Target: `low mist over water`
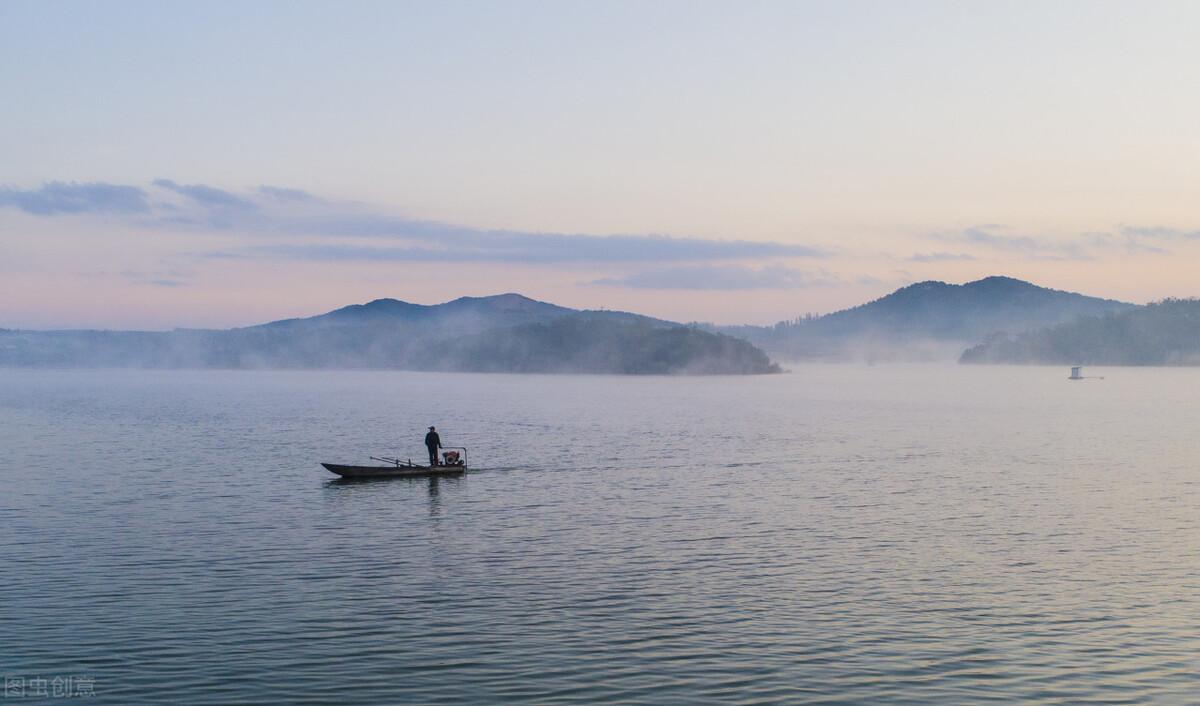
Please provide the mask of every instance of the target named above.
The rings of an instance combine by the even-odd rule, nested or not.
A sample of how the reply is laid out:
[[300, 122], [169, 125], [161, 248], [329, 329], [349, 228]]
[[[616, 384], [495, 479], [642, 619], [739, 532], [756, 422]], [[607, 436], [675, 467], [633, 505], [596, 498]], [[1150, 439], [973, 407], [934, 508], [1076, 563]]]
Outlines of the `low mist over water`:
[[[93, 680], [98, 703], [401, 702], [410, 703], [777, 702], [957, 704], [965, 703], [1189, 702], [1200, 689], [1194, 630], [1198, 519], [1196, 369], [1088, 369], [1106, 379], [1069, 382], [1063, 367], [810, 366], [785, 375], [703, 378], [479, 375], [396, 372], [134, 371], [0, 371], [0, 516], [6, 573], [0, 585], [0, 661], [7, 676], [81, 675]], [[366, 462], [369, 454], [421, 458], [423, 433], [435, 423], [447, 445], [466, 446], [472, 471], [458, 480], [337, 482], [317, 462]]]

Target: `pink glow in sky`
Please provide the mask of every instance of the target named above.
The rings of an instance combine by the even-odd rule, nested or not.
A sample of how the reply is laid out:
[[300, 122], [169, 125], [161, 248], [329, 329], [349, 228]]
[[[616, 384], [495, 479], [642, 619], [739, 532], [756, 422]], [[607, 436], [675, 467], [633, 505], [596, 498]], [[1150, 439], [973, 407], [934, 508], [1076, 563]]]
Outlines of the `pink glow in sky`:
[[385, 296], [425, 303], [510, 291], [574, 307], [625, 309], [676, 320], [763, 323], [851, 306], [924, 278], [960, 282], [998, 273], [1061, 289], [1136, 302], [1198, 294], [1195, 275], [1200, 231], [1200, 45], [1194, 41], [1200, 6], [1194, 3], [979, 3], [734, 2], [241, 4], [15, 3], [0, 5], [0, 66], [19, 67], [0, 76], [0, 328], [233, 326], [304, 315]]

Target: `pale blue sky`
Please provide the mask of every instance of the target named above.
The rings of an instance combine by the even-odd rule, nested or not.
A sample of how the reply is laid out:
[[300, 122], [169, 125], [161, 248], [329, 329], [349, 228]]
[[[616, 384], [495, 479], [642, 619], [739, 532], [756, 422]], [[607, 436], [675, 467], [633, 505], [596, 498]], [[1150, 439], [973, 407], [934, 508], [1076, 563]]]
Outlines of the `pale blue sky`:
[[[603, 2], [349, 3], [16, 2], [0, 1], [0, 309], [0, 327], [228, 325], [314, 312], [384, 295], [425, 302], [512, 289], [568, 305], [623, 308], [679, 319], [764, 322], [848, 306], [917, 279], [963, 280], [996, 273], [1133, 301], [1192, 295], [1200, 218], [1200, 3]], [[252, 204], [240, 211], [221, 210], [156, 182], [206, 187]], [[302, 189], [314, 199], [283, 204], [259, 186]], [[144, 200], [145, 210], [112, 210], [112, 192]]]

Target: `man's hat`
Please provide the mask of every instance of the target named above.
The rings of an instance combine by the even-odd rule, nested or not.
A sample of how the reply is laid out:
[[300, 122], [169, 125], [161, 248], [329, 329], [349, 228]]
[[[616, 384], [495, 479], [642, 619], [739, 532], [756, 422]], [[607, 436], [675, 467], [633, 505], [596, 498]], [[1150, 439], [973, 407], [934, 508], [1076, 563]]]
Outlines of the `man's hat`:
[[429, 430], [435, 430], [435, 427], [430, 425]]

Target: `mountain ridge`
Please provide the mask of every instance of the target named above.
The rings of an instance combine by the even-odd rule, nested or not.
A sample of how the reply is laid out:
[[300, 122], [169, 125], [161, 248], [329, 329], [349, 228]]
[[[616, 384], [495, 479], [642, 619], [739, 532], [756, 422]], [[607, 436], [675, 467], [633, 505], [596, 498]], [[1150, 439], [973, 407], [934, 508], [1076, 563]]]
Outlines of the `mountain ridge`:
[[386, 298], [346, 306], [310, 317], [283, 319], [252, 326], [220, 330], [178, 330], [167, 332], [82, 331], [16, 332], [0, 335], [0, 366], [201, 368], [351, 368], [502, 372], [658, 374], [754, 374], [780, 371], [764, 353], [745, 340], [627, 312], [575, 310], [511, 293], [480, 297], [461, 297], [441, 304], [423, 305]]
[[822, 315], [781, 322], [769, 327], [712, 327], [719, 331], [744, 337], [779, 359], [862, 360], [954, 360], [965, 348], [996, 332], [1032, 330], [1087, 315], [1131, 308], [1133, 304], [1044, 287], [1012, 277], [996, 275], [960, 284], [931, 280], [914, 283], [860, 305]]
[[437, 304], [418, 304], [392, 298], [378, 298], [362, 304], [350, 304], [318, 315], [277, 320], [242, 328], [252, 328], [290, 326], [306, 322], [359, 323], [365, 320], [418, 319], [437, 316], [446, 313], [470, 312], [481, 315], [488, 314], [548, 315], [552, 314], [565, 315], [577, 310], [532, 299], [512, 292], [480, 297], [465, 296]]
[[[769, 327], [684, 325], [629, 312], [572, 309], [511, 292], [485, 296], [465, 296], [436, 304], [418, 304], [391, 298], [380, 298], [306, 317], [284, 319], [233, 329], [178, 329], [172, 332], [44, 332], [0, 331], [0, 365], [102, 365], [158, 367], [324, 367], [539, 371], [571, 372], [689, 370], [770, 371], [774, 365], [767, 359], [854, 361], [919, 360], [957, 360], [968, 347], [1005, 333], [1014, 335], [1089, 316], [1128, 310], [1135, 305], [1040, 286], [1008, 276], [996, 275], [958, 285], [932, 279], [914, 283], [862, 304], [821, 316], [785, 321]], [[724, 339], [665, 333], [682, 328], [748, 341], [747, 347], [734, 346]], [[686, 355], [677, 357], [658, 343], [674, 339]], [[712, 356], [718, 363], [700, 364], [701, 356]]]

